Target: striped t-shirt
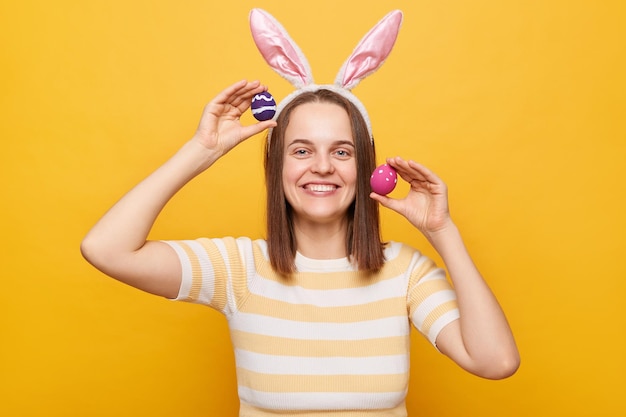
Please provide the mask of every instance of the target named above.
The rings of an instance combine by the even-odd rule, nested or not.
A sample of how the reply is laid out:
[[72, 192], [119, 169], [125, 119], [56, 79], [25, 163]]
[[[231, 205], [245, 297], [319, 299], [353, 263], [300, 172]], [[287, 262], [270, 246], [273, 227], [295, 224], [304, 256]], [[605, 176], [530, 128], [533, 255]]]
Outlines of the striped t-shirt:
[[346, 259], [316, 260], [296, 255], [297, 274], [285, 279], [273, 271], [268, 259], [266, 241], [243, 238], [203, 239], [167, 242], [177, 253], [181, 262], [183, 279], [177, 300], [205, 304], [223, 313], [228, 320], [235, 356], [241, 417], [252, 417], [291, 413], [306, 417], [320, 415], [350, 417], [369, 415], [384, 416], [406, 416], [405, 400], [409, 377], [410, 323], [434, 344], [440, 329], [459, 317], [455, 293], [446, 279], [445, 272], [416, 250], [399, 243], [389, 243], [385, 250], [386, 263], [379, 273], [373, 275], [360, 272]]

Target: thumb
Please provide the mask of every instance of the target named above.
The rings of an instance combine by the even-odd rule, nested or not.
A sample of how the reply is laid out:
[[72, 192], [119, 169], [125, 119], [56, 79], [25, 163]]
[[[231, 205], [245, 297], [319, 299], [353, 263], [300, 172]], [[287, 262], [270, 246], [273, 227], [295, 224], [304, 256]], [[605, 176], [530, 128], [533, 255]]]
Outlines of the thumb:
[[401, 211], [402, 203], [398, 200], [390, 198], [386, 196], [381, 195], [374, 192], [370, 192], [370, 198], [371, 198], [378, 202], [383, 206], [396, 212], [402, 214]]
[[247, 126], [243, 126], [241, 130], [242, 135], [242, 139], [246, 139], [251, 137], [262, 132], [267, 129], [272, 128], [276, 126], [276, 122], [272, 120], [267, 120], [269, 121], [264, 121]]

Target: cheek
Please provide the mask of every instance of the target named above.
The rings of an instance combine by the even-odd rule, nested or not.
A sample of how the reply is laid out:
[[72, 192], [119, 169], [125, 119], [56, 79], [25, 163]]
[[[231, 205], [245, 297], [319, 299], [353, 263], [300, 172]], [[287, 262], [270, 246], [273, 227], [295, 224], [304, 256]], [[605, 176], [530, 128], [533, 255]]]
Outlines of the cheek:
[[302, 175], [302, 170], [300, 166], [296, 164], [284, 162], [283, 169], [281, 177], [282, 185], [283, 192], [286, 199], [289, 203], [293, 205], [296, 193], [296, 188], [299, 181]]
[[358, 178], [356, 165], [355, 164], [351, 164], [344, 167], [343, 166], [342, 173], [342, 178], [344, 179], [345, 183], [350, 185], [356, 188], [357, 184], [357, 178]]
[[289, 187], [289, 179], [285, 171], [283, 171], [282, 177], [281, 182], [282, 180], [282, 184], [283, 192], [287, 193], [287, 191]]
[[283, 187], [286, 188], [290, 185], [294, 183], [297, 177], [297, 167], [290, 163], [285, 161], [283, 165], [282, 176]]

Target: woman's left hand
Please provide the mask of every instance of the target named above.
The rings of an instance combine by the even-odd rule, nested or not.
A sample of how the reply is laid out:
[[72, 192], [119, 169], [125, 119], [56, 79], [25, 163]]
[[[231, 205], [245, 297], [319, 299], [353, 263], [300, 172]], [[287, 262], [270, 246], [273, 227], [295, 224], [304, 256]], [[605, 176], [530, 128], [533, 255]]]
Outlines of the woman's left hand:
[[369, 195], [381, 204], [403, 215], [424, 234], [441, 257], [447, 270], [456, 293], [460, 319], [450, 323], [443, 328], [436, 339], [437, 348], [460, 366], [468, 371], [485, 378], [496, 379], [506, 378], [516, 372], [520, 364], [519, 354], [510, 328], [500, 305], [471, 259], [459, 232], [450, 217], [448, 208], [447, 187], [444, 182], [428, 169], [413, 161], [406, 161], [398, 157], [387, 159], [388, 164], [393, 167], [402, 178], [410, 184], [410, 190], [404, 199], [394, 199], [373, 193]]
[[372, 192], [369, 196], [382, 205], [401, 214], [427, 237], [449, 226], [451, 222], [448, 205], [447, 188], [446, 184], [430, 170], [422, 165], [411, 160], [407, 161], [399, 157], [387, 158], [387, 163], [396, 170], [399, 176], [411, 185], [408, 195], [402, 199], [395, 199]]

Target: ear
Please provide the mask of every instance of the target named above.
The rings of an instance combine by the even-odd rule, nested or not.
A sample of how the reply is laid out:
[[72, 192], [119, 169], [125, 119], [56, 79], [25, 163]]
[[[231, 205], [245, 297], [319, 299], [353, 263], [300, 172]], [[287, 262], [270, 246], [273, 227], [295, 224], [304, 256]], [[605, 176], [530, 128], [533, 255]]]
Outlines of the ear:
[[351, 55], [343, 65], [336, 77], [335, 84], [349, 90], [355, 87], [360, 81], [374, 72], [381, 66], [390, 53], [396, 41], [403, 17], [402, 11], [396, 10], [389, 13], [372, 28], [361, 40]]
[[261, 9], [256, 8], [251, 11], [249, 16], [250, 26], [253, 38], [261, 54], [269, 65], [273, 69], [297, 88], [299, 89], [306, 85], [314, 83], [309, 63], [300, 49], [291, 38], [283, 27], [275, 18], [265, 11]]

